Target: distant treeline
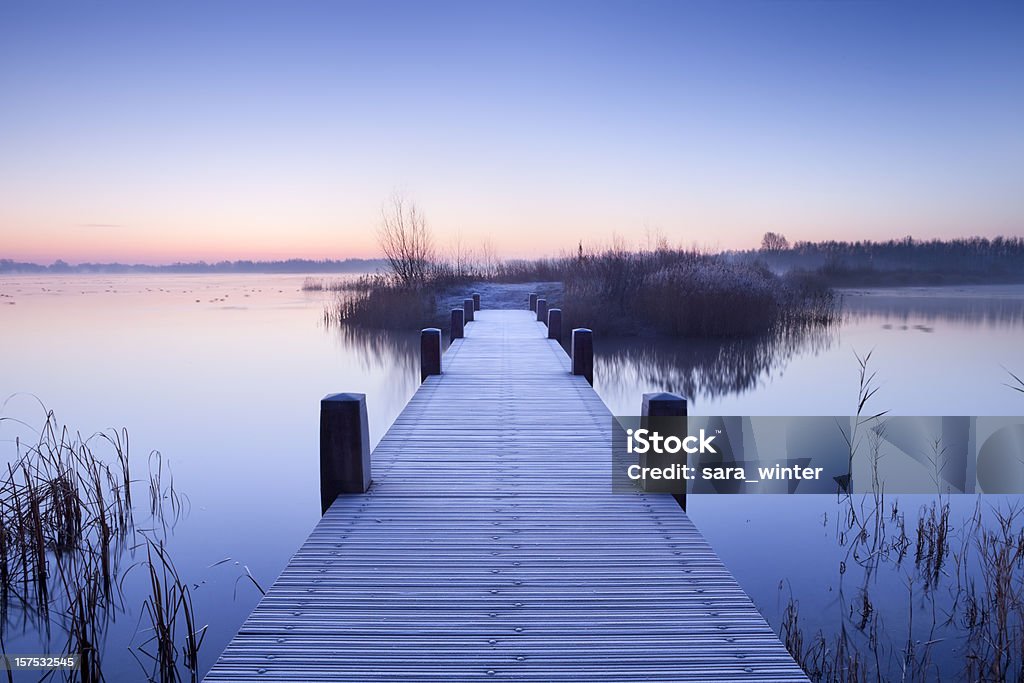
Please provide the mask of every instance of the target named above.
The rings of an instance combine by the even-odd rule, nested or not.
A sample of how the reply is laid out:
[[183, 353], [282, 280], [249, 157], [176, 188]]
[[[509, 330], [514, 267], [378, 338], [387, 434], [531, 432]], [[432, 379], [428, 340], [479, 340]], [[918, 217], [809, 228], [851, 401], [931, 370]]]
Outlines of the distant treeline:
[[8, 259], [0, 259], [0, 273], [39, 274], [82, 274], [95, 273], [114, 274], [137, 273], [183, 273], [192, 274], [215, 273], [296, 273], [370, 273], [386, 267], [386, 262], [378, 259], [355, 259], [333, 260], [292, 259], [280, 261], [262, 261], [242, 260], [208, 263], [203, 261], [162, 265], [107, 263], [88, 263], [72, 264], [59, 260], [49, 265], [19, 262]]
[[878, 285], [1024, 282], [1024, 237], [979, 237], [924, 241], [908, 238], [880, 242], [868, 241], [846, 242], [842, 241], [798, 242], [792, 246], [741, 253], [742, 257], [760, 260], [776, 271], [805, 270], [820, 273], [831, 285]]

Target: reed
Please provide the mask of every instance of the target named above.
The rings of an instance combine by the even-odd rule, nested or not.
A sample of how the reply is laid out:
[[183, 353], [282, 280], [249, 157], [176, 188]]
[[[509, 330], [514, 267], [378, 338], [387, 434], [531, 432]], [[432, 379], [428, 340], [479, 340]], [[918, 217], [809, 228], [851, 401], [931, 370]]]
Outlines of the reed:
[[434, 322], [437, 317], [436, 306], [437, 291], [432, 287], [404, 287], [389, 279], [381, 277], [353, 285], [351, 289], [339, 293], [334, 300], [326, 305], [324, 313], [324, 322], [327, 326], [338, 325], [368, 328], [390, 329], [398, 326], [418, 328]]
[[[877, 680], [931, 681], [935, 680], [1024, 681], [1024, 508], [1018, 500], [985, 506], [979, 497], [973, 511], [959, 518], [953, 515], [949, 497], [938, 486], [935, 498], [917, 509], [910, 522], [897, 501], [887, 504], [882, 491], [857, 496], [846, 494], [839, 497], [842, 514], [835, 516], [834, 540], [841, 552], [830, 628], [809, 629], [790, 589], [779, 622], [780, 639], [812, 680], [834, 682]], [[868, 406], [877, 393], [869, 356], [859, 357], [860, 381], [857, 403], [859, 415], [874, 423], [868, 437], [877, 431], [879, 413]], [[939, 440], [921, 445], [933, 453], [932, 473], [938, 483], [945, 450]], [[906, 591], [902, 602], [890, 587], [901, 576]], [[855, 433], [848, 435], [851, 441], [861, 438]]]
[[1024, 393], [1024, 379], [1007, 369], [1005, 370], [1012, 380], [1012, 382], [1003, 383], [1005, 386], [1017, 392]]
[[612, 332], [635, 332], [638, 326], [671, 336], [700, 337], [741, 337], [767, 333], [781, 326], [828, 325], [838, 320], [838, 304], [829, 289], [810, 277], [788, 278], [778, 276], [759, 264], [734, 261], [726, 257], [685, 250], [658, 249], [650, 251], [630, 251], [620, 247], [592, 253], [581, 252], [565, 266], [565, 305], [572, 325], [584, 324]]
[[980, 575], [967, 586], [961, 625], [967, 631], [965, 673], [970, 680], [998, 681], [1024, 678], [1023, 654], [1024, 649], [1024, 586], [1021, 569], [1024, 564], [1024, 529], [1020, 525], [1021, 509], [1019, 504], [992, 511], [996, 522], [991, 528], [982, 527], [974, 540]]
[[176, 683], [182, 680], [179, 663], [184, 667], [190, 681], [198, 681], [199, 671], [198, 655], [208, 627], [197, 628], [191, 592], [177, 571], [162, 542], [146, 538], [146, 561], [141, 565], [148, 575], [150, 591], [143, 605], [143, 613], [148, 621], [150, 637], [136, 647], [137, 659], [146, 673], [148, 680], [163, 683]]
[[[0, 650], [4, 647], [10, 614], [18, 614], [49, 640], [51, 629], [65, 634], [64, 653], [80, 653], [83, 667], [74, 675], [82, 681], [103, 680], [103, 636], [113, 615], [126, 609], [122, 587], [128, 570], [122, 570], [122, 559], [134, 555], [138, 535], [132, 501], [131, 457], [127, 430], [111, 431], [87, 439], [60, 424], [48, 410], [34, 442], [15, 439], [15, 453], [0, 481]], [[190, 595], [161, 542], [158, 551], [147, 550], [147, 562], [161, 579], [156, 585], [165, 597], [160, 604], [174, 606], [169, 620], [158, 624], [183, 627], [169, 631], [173, 648], [181, 647], [180, 665], [197, 680], [197, 653], [206, 630], [196, 628]], [[163, 534], [188, 508], [187, 498], [175, 489], [170, 469], [158, 452], [153, 452], [148, 480], [150, 516], [157, 522], [152, 531]], [[157, 614], [153, 595], [142, 605], [146, 614]], [[111, 453], [101, 453], [97, 445], [103, 443]]]
[[[436, 260], [427, 265], [422, 276], [411, 282], [388, 274], [367, 275], [339, 286], [339, 296], [325, 307], [324, 321], [329, 325], [350, 325], [381, 328], [418, 327], [439, 322], [436, 304], [449, 289], [482, 282], [558, 282], [564, 285], [563, 302], [559, 302], [568, 327], [588, 326], [611, 334], [647, 331], [670, 336], [707, 337], [740, 337], [771, 333], [786, 328], [831, 325], [839, 320], [839, 302], [830, 290], [813, 274], [801, 273], [781, 278], [759, 264], [681, 249], [629, 250], [619, 245], [602, 251], [584, 251], [581, 245], [578, 255], [532, 261], [493, 261], [486, 267], [474, 268]], [[324, 289], [322, 281], [308, 282], [311, 289]]]
[[318, 277], [306, 277], [301, 287], [302, 291], [343, 291], [350, 287], [350, 280], [342, 279], [329, 279]]

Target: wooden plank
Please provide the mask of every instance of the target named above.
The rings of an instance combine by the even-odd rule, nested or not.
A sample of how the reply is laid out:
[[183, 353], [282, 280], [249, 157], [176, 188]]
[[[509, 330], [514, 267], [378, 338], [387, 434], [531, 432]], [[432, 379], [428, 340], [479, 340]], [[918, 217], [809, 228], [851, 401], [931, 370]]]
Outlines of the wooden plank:
[[669, 495], [610, 493], [610, 412], [583, 377], [570, 375], [569, 359], [530, 311], [481, 311], [445, 354], [442, 375], [428, 377], [373, 453], [373, 485], [367, 494], [341, 497], [332, 505], [205, 679], [215, 681], [806, 681], [804, 675], [703, 537]]

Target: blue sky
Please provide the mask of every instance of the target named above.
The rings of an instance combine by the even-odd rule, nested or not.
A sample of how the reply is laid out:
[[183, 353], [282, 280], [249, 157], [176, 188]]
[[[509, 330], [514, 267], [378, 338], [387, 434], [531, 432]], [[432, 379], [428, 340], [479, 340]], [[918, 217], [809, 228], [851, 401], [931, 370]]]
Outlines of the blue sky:
[[422, 206], [442, 247], [457, 235], [471, 246], [487, 241], [507, 256], [541, 254], [657, 230], [676, 243], [725, 248], [755, 246], [764, 230], [778, 230], [795, 239], [1021, 234], [1024, 225], [1024, 3], [1004, 2], [712, 2], [566, 3], [213, 2], [195, 3], [4, 2], [0, 12], [0, 257], [160, 261], [188, 258], [369, 256], [377, 252], [372, 235], [382, 201], [399, 190]]

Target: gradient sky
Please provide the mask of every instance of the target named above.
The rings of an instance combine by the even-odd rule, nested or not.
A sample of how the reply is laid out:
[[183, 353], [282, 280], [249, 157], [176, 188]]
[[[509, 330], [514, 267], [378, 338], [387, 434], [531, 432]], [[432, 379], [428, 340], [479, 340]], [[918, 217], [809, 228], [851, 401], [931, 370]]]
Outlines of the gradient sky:
[[457, 234], [471, 247], [488, 238], [501, 255], [536, 255], [609, 240], [614, 233], [635, 240], [656, 229], [678, 244], [725, 248], [754, 247], [767, 229], [798, 239], [1024, 234], [1024, 2], [792, 2], [788, 1], [427, 3], [423, 2], [58, 2], [5, 0], [0, 6], [0, 259], [159, 262], [193, 259], [374, 256], [374, 231], [382, 201], [399, 190], [422, 206], [442, 247]]

